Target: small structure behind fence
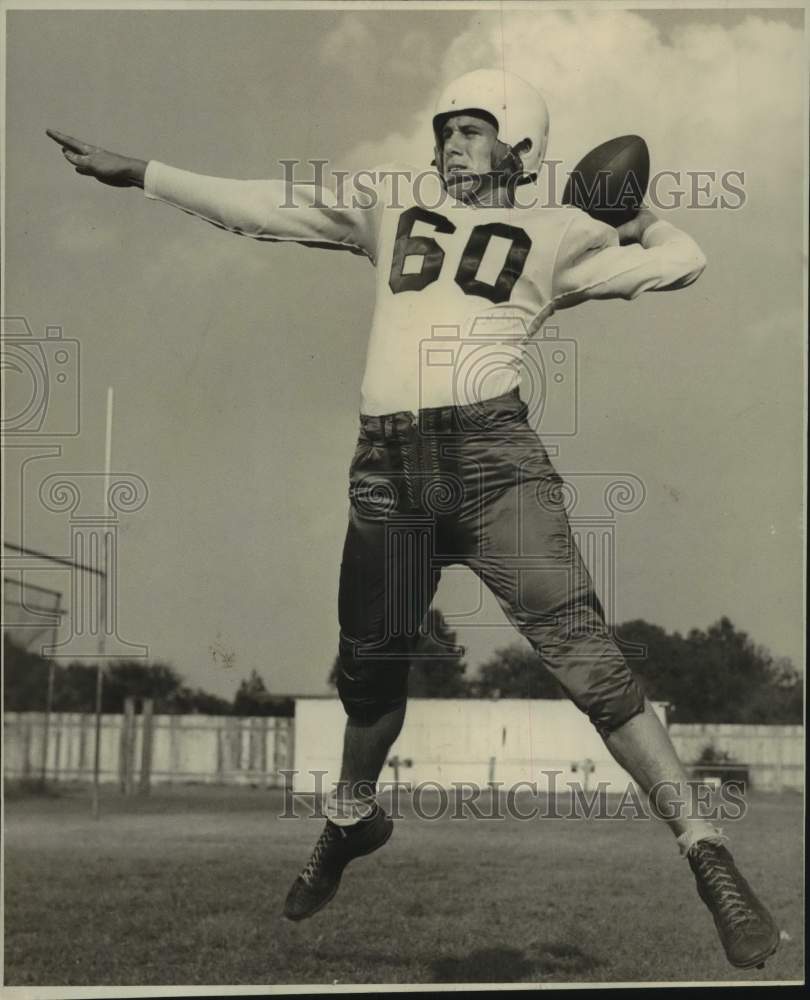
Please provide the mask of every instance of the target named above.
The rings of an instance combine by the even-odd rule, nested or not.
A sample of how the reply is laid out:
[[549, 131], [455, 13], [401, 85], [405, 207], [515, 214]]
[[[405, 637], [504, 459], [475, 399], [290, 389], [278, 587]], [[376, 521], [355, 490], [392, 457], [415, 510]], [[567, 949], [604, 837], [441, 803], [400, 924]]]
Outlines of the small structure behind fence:
[[[123, 793], [147, 792], [152, 783], [200, 782], [280, 787], [285, 783], [280, 771], [293, 767], [293, 719], [282, 717], [245, 717], [189, 715], [153, 715], [147, 698], [138, 715], [132, 701], [123, 715], [102, 715], [101, 744], [101, 781], [118, 783]], [[51, 713], [45, 778], [50, 781], [93, 780], [94, 716], [88, 713]], [[39, 778], [42, 774], [42, 757], [45, 728], [44, 713], [4, 713], [4, 773], [7, 778]]]
[[670, 736], [681, 760], [690, 765], [699, 760], [707, 747], [711, 747], [717, 759], [727, 755], [725, 760], [716, 764], [704, 764], [694, 769], [696, 778], [707, 779], [719, 771], [733, 774], [735, 770], [746, 775], [751, 787], [758, 790], [781, 791], [786, 789], [801, 790], [804, 786], [804, 727], [797, 725], [756, 725], [705, 723], [673, 724], [669, 727]]

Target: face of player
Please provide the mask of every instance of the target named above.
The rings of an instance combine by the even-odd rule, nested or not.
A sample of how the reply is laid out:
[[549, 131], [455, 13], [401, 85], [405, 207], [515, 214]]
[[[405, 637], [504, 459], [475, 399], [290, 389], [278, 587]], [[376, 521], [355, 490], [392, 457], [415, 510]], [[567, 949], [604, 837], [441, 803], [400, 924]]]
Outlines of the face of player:
[[492, 169], [492, 156], [497, 140], [497, 130], [487, 119], [469, 114], [462, 114], [450, 118], [445, 122], [441, 133], [444, 175], [446, 181], [458, 174], [484, 174]]

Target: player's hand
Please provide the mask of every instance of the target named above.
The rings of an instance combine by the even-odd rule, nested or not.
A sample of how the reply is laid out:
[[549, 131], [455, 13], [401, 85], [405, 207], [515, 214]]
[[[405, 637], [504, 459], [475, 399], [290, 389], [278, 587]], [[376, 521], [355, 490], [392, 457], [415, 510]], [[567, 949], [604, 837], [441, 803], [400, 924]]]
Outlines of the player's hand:
[[90, 176], [107, 185], [119, 187], [137, 186], [142, 187], [147, 162], [123, 156], [86, 143], [51, 129], [47, 129], [46, 134], [62, 147], [62, 152], [66, 160], [74, 166], [76, 172], [82, 175]]
[[657, 216], [650, 210], [643, 206], [634, 218], [618, 227], [616, 231], [621, 244], [640, 242], [644, 232], [647, 228], [657, 221]]

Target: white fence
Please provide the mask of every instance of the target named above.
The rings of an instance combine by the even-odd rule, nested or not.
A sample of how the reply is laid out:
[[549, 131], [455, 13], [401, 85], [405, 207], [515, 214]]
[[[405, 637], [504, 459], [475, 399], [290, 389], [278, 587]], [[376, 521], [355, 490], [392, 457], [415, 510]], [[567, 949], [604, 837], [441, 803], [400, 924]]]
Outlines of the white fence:
[[[589, 719], [567, 700], [489, 699], [410, 699], [404, 727], [388, 758], [398, 763], [384, 767], [380, 781], [435, 782], [447, 789], [462, 781], [482, 785], [494, 780], [509, 786], [528, 780], [544, 791], [552, 791], [552, 781], [560, 791], [567, 791], [566, 781], [595, 787], [598, 782], [607, 782], [608, 791], [624, 791], [630, 778], [612, 759]], [[344, 716], [339, 702], [332, 699], [297, 699], [296, 706], [295, 753], [295, 792], [312, 792], [327, 789], [338, 777]], [[664, 718], [664, 705], [654, 705], [659, 717]]]
[[[503, 782], [506, 786], [525, 779], [543, 785], [543, 771], [557, 771], [560, 787], [590, 771], [591, 786], [602, 780], [615, 790], [625, 787], [627, 776], [610, 757], [588, 719], [566, 700], [477, 700], [411, 699], [403, 731], [388, 757], [398, 764], [384, 768], [381, 780], [435, 781], [447, 788], [455, 782]], [[145, 754], [142, 717], [137, 714], [128, 740], [123, 715], [103, 715], [101, 754], [101, 780], [124, 782], [126, 757], [133, 784], [142, 779], [144, 763], [153, 783], [200, 782], [282, 786], [281, 770], [296, 768], [295, 790], [314, 791], [320, 781], [325, 788], [337, 778], [345, 714], [336, 698], [296, 699], [296, 720], [274, 717], [246, 718], [194, 715], [154, 716]], [[732, 762], [747, 766], [750, 787], [767, 790], [802, 789], [804, 781], [804, 735], [802, 726], [769, 726], [673, 724], [669, 733], [684, 764], [694, 764], [708, 744], [730, 756]], [[46, 777], [51, 780], [91, 780], [96, 733], [93, 714], [53, 713], [50, 720]], [[7, 777], [41, 778], [43, 772], [44, 714], [6, 712], [4, 718], [4, 771]], [[655, 708], [663, 719], [663, 705]]]
[[[540, 789], [547, 788], [551, 779], [544, 772], [557, 771], [557, 787], [565, 791], [568, 780], [591, 785], [606, 781], [608, 791], [624, 791], [630, 778], [613, 760], [589, 720], [568, 700], [533, 700], [523, 699], [477, 700], [410, 699], [403, 730], [388, 758], [397, 764], [384, 767], [381, 781], [436, 782], [445, 787], [463, 781], [481, 785], [494, 780], [511, 786], [520, 781], [533, 781]], [[733, 761], [746, 767], [749, 787], [759, 790], [803, 789], [804, 738], [802, 726], [673, 725], [668, 729], [681, 759], [689, 771], [707, 745], [729, 753]], [[344, 718], [340, 704], [334, 699], [298, 699], [296, 703], [295, 758], [296, 765], [295, 791], [310, 792], [337, 780]], [[655, 704], [656, 713], [664, 721], [665, 705]], [[711, 778], [711, 769], [693, 773], [700, 778]]]
[[[293, 737], [293, 719], [277, 717], [248, 718], [194, 715], [156, 715], [151, 720], [151, 737], [144, 748], [142, 716], [135, 716], [134, 739], [126, 739], [125, 717], [121, 715], [103, 715], [102, 720], [100, 767], [102, 781], [125, 781], [127, 757], [134, 765], [134, 779], [142, 782], [144, 764], [153, 783], [200, 782], [258, 785], [268, 787], [284, 784], [280, 770], [292, 767]], [[48, 761], [43, 761], [45, 718], [44, 713], [21, 713], [5, 712], [4, 717], [4, 773], [9, 778], [39, 778], [43, 776], [50, 780], [92, 780], [95, 743], [95, 717], [86, 713], [52, 713], [48, 729]]]
[[[733, 772], [735, 766], [747, 769], [751, 787], [761, 790], [803, 789], [804, 783], [804, 731], [802, 726], [715, 724], [673, 724], [669, 731], [677, 752], [683, 761], [690, 763], [698, 761], [707, 745], [719, 753], [728, 753], [731, 765], [729, 769]], [[712, 773], [708, 767], [700, 776], [707, 777]]]

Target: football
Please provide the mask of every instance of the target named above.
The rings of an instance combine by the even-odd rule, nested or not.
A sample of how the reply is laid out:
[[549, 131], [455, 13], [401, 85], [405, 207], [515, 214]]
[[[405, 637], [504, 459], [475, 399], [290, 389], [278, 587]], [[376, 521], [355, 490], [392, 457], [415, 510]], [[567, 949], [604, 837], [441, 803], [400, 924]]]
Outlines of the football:
[[648, 147], [644, 139], [636, 135], [625, 135], [605, 142], [594, 148], [579, 162], [570, 175], [563, 194], [563, 204], [578, 207], [596, 219], [616, 227], [634, 218], [640, 208], [649, 182], [650, 160]]

